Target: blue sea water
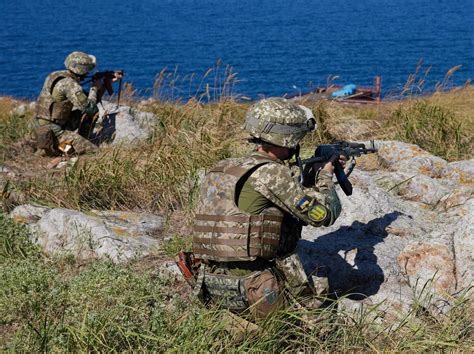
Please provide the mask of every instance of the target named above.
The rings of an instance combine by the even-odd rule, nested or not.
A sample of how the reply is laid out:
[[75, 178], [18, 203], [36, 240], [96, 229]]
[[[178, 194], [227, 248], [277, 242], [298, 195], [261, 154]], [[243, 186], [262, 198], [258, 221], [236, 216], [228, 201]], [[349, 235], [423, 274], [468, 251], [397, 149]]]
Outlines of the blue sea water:
[[[336, 83], [347, 84], [372, 85], [374, 75], [382, 75], [382, 92], [387, 93], [399, 89], [406, 81], [409, 74], [414, 73], [418, 62], [423, 59], [422, 78], [426, 69], [431, 68], [425, 80], [424, 90], [433, 89], [436, 82], [442, 81], [447, 71], [458, 64], [463, 66], [453, 74], [451, 84], [462, 84], [473, 76], [474, 50], [474, 0], [199, 0], [129, 0], [125, 1], [103, 0], [0, 0], [0, 94], [31, 98], [38, 94], [46, 75], [53, 70], [61, 69], [66, 54], [77, 49], [97, 55], [100, 69], [124, 69], [127, 75], [126, 79], [143, 94], [152, 95], [155, 77], [163, 68], [178, 69], [179, 76], [173, 94], [183, 97], [194, 93], [205, 72], [221, 59], [221, 76], [226, 64], [232, 66], [238, 79], [233, 92], [254, 98], [303, 91], [315, 86], [325, 85], [330, 75], [338, 76]], [[189, 77], [193, 72], [195, 76], [190, 84]]]

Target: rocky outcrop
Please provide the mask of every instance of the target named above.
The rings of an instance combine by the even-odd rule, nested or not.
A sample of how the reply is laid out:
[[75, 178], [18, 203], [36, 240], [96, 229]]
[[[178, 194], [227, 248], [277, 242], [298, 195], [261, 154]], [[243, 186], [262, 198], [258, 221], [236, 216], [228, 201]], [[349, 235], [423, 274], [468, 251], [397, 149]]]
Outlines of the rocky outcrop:
[[454, 293], [456, 288], [456, 276], [454, 255], [446, 245], [440, 244], [434, 244], [419, 242], [414, 243], [409, 243], [397, 257], [398, 264], [401, 271], [406, 277], [410, 286], [414, 288], [419, 284], [424, 284], [432, 282], [434, 288], [438, 293], [448, 295]]
[[10, 215], [15, 221], [28, 225], [34, 242], [41, 246], [44, 252], [51, 255], [70, 254], [83, 259], [96, 258], [108, 258], [115, 262], [123, 262], [138, 257], [142, 257], [157, 251], [161, 242], [161, 233], [164, 227], [165, 218], [153, 214], [110, 211], [97, 211], [87, 214], [73, 210], [58, 208], [53, 209], [28, 205], [17, 206]]
[[152, 113], [138, 111], [128, 106], [121, 105], [119, 108], [115, 104], [104, 101], [99, 106], [99, 117], [98, 125], [102, 128], [99, 130], [96, 129], [95, 134], [92, 139], [96, 144], [107, 143], [113, 145], [118, 145], [136, 143], [146, 141], [152, 136], [157, 119]]
[[344, 300], [347, 306], [356, 307], [362, 304], [382, 304], [380, 308], [391, 314], [399, 313], [401, 308], [408, 311], [412, 304], [421, 302], [433, 313], [444, 312], [454, 300], [473, 285], [474, 275], [474, 207], [473, 160], [449, 163], [424, 151], [415, 145], [388, 141], [379, 144], [379, 155], [361, 158], [361, 167], [350, 176], [355, 190], [350, 198], [338, 190], [344, 210], [335, 224], [327, 228], [305, 227], [298, 249], [308, 272], [320, 277], [327, 277], [332, 292], [339, 295], [347, 295], [348, 299]]

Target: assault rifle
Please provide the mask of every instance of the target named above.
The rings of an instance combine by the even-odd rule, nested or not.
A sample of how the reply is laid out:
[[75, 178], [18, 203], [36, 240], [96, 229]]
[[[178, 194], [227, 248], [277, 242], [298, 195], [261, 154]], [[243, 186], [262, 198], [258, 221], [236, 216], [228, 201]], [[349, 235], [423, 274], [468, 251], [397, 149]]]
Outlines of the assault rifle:
[[[114, 93], [112, 83], [114, 79], [119, 79], [119, 90], [117, 100], [117, 106], [119, 105], [121, 92], [122, 88], [122, 79], [125, 74], [123, 70], [116, 71], [103, 71], [94, 73], [88, 80], [81, 84], [86, 84], [88, 83], [102, 80], [104, 88], [110, 96]], [[99, 101], [105, 91], [103, 90], [99, 94]]]
[[[376, 153], [377, 151], [373, 140], [371, 143], [371, 147], [367, 148], [364, 143], [356, 143], [345, 141], [339, 141], [332, 144], [322, 144], [317, 147], [314, 154], [311, 158], [302, 160], [299, 156], [295, 157], [300, 170], [300, 185], [307, 187], [314, 186], [317, 172], [327, 163], [330, 162], [334, 165], [337, 182], [341, 187], [344, 192], [348, 196], [352, 194], [352, 185], [348, 178], [352, 172], [356, 164], [355, 157], [359, 157], [363, 154]], [[346, 173], [339, 162], [340, 155], [344, 155], [347, 159], [351, 158], [351, 161]]]

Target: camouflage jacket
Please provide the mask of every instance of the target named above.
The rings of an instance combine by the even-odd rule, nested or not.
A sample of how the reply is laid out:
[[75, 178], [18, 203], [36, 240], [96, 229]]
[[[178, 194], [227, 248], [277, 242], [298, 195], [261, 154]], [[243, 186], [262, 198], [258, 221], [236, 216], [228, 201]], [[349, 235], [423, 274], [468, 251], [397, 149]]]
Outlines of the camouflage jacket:
[[76, 76], [68, 71], [58, 71], [50, 74], [46, 79], [42, 90], [38, 98], [36, 117], [51, 121], [62, 126], [68, 121], [72, 109], [77, 109], [89, 116], [93, 116], [97, 111], [97, 90], [92, 87], [87, 97], [84, 92]]
[[[253, 260], [260, 258], [270, 259], [285, 256], [294, 251], [297, 243], [301, 236], [302, 226], [309, 224], [314, 226], [331, 225], [340, 214], [341, 208], [330, 174], [320, 173], [313, 188], [302, 188], [288, 166], [264, 153], [254, 153], [246, 158], [222, 160], [207, 175], [201, 187], [200, 201], [196, 210], [193, 243], [193, 251], [199, 258], [223, 262]], [[265, 231], [256, 224], [243, 223], [242, 218], [252, 223], [250, 215], [261, 216], [274, 213], [270, 218], [276, 218], [279, 213], [282, 217], [264, 222], [270, 229]], [[242, 206], [242, 193], [245, 188], [245, 201], [251, 200], [248, 205]], [[270, 230], [277, 227], [279, 235], [274, 235]], [[261, 223], [263, 219], [256, 218], [254, 223]], [[247, 206], [259, 205], [258, 209]], [[258, 232], [263, 231], [263, 236]], [[250, 231], [246, 231], [248, 226]]]
[[57, 101], [69, 100], [73, 105], [77, 109], [85, 113], [88, 107], [97, 103], [97, 91], [95, 87], [92, 87], [89, 92], [87, 97], [79, 83], [75, 80], [69, 77], [61, 80], [57, 83], [53, 89], [52, 96]]
[[308, 224], [314, 226], [327, 226], [332, 225], [340, 214], [341, 210], [341, 206], [340, 201], [335, 190], [335, 186], [331, 175], [325, 171], [320, 171], [316, 179], [315, 187], [309, 188], [304, 188], [298, 183], [296, 178], [291, 169], [282, 162], [277, 159], [276, 163], [267, 164], [260, 167], [250, 175], [247, 181], [253, 188], [272, 203], [304, 224]]

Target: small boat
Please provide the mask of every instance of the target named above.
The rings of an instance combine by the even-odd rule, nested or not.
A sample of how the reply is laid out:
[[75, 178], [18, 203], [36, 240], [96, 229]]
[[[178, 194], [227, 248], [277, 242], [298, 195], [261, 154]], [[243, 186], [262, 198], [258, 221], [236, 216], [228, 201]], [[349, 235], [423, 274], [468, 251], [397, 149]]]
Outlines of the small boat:
[[326, 87], [319, 87], [311, 91], [300, 94], [285, 95], [284, 97], [291, 99], [297, 99], [301, 98], [308, 99], [320, 100], [324, 99], [347, 104], [370, 104], [379, 103], [381, 100], [381, 77], [377, 75], [374, 79], [374, 87], [361, 87], [354, 84], [343, 85], [330, 85]]

